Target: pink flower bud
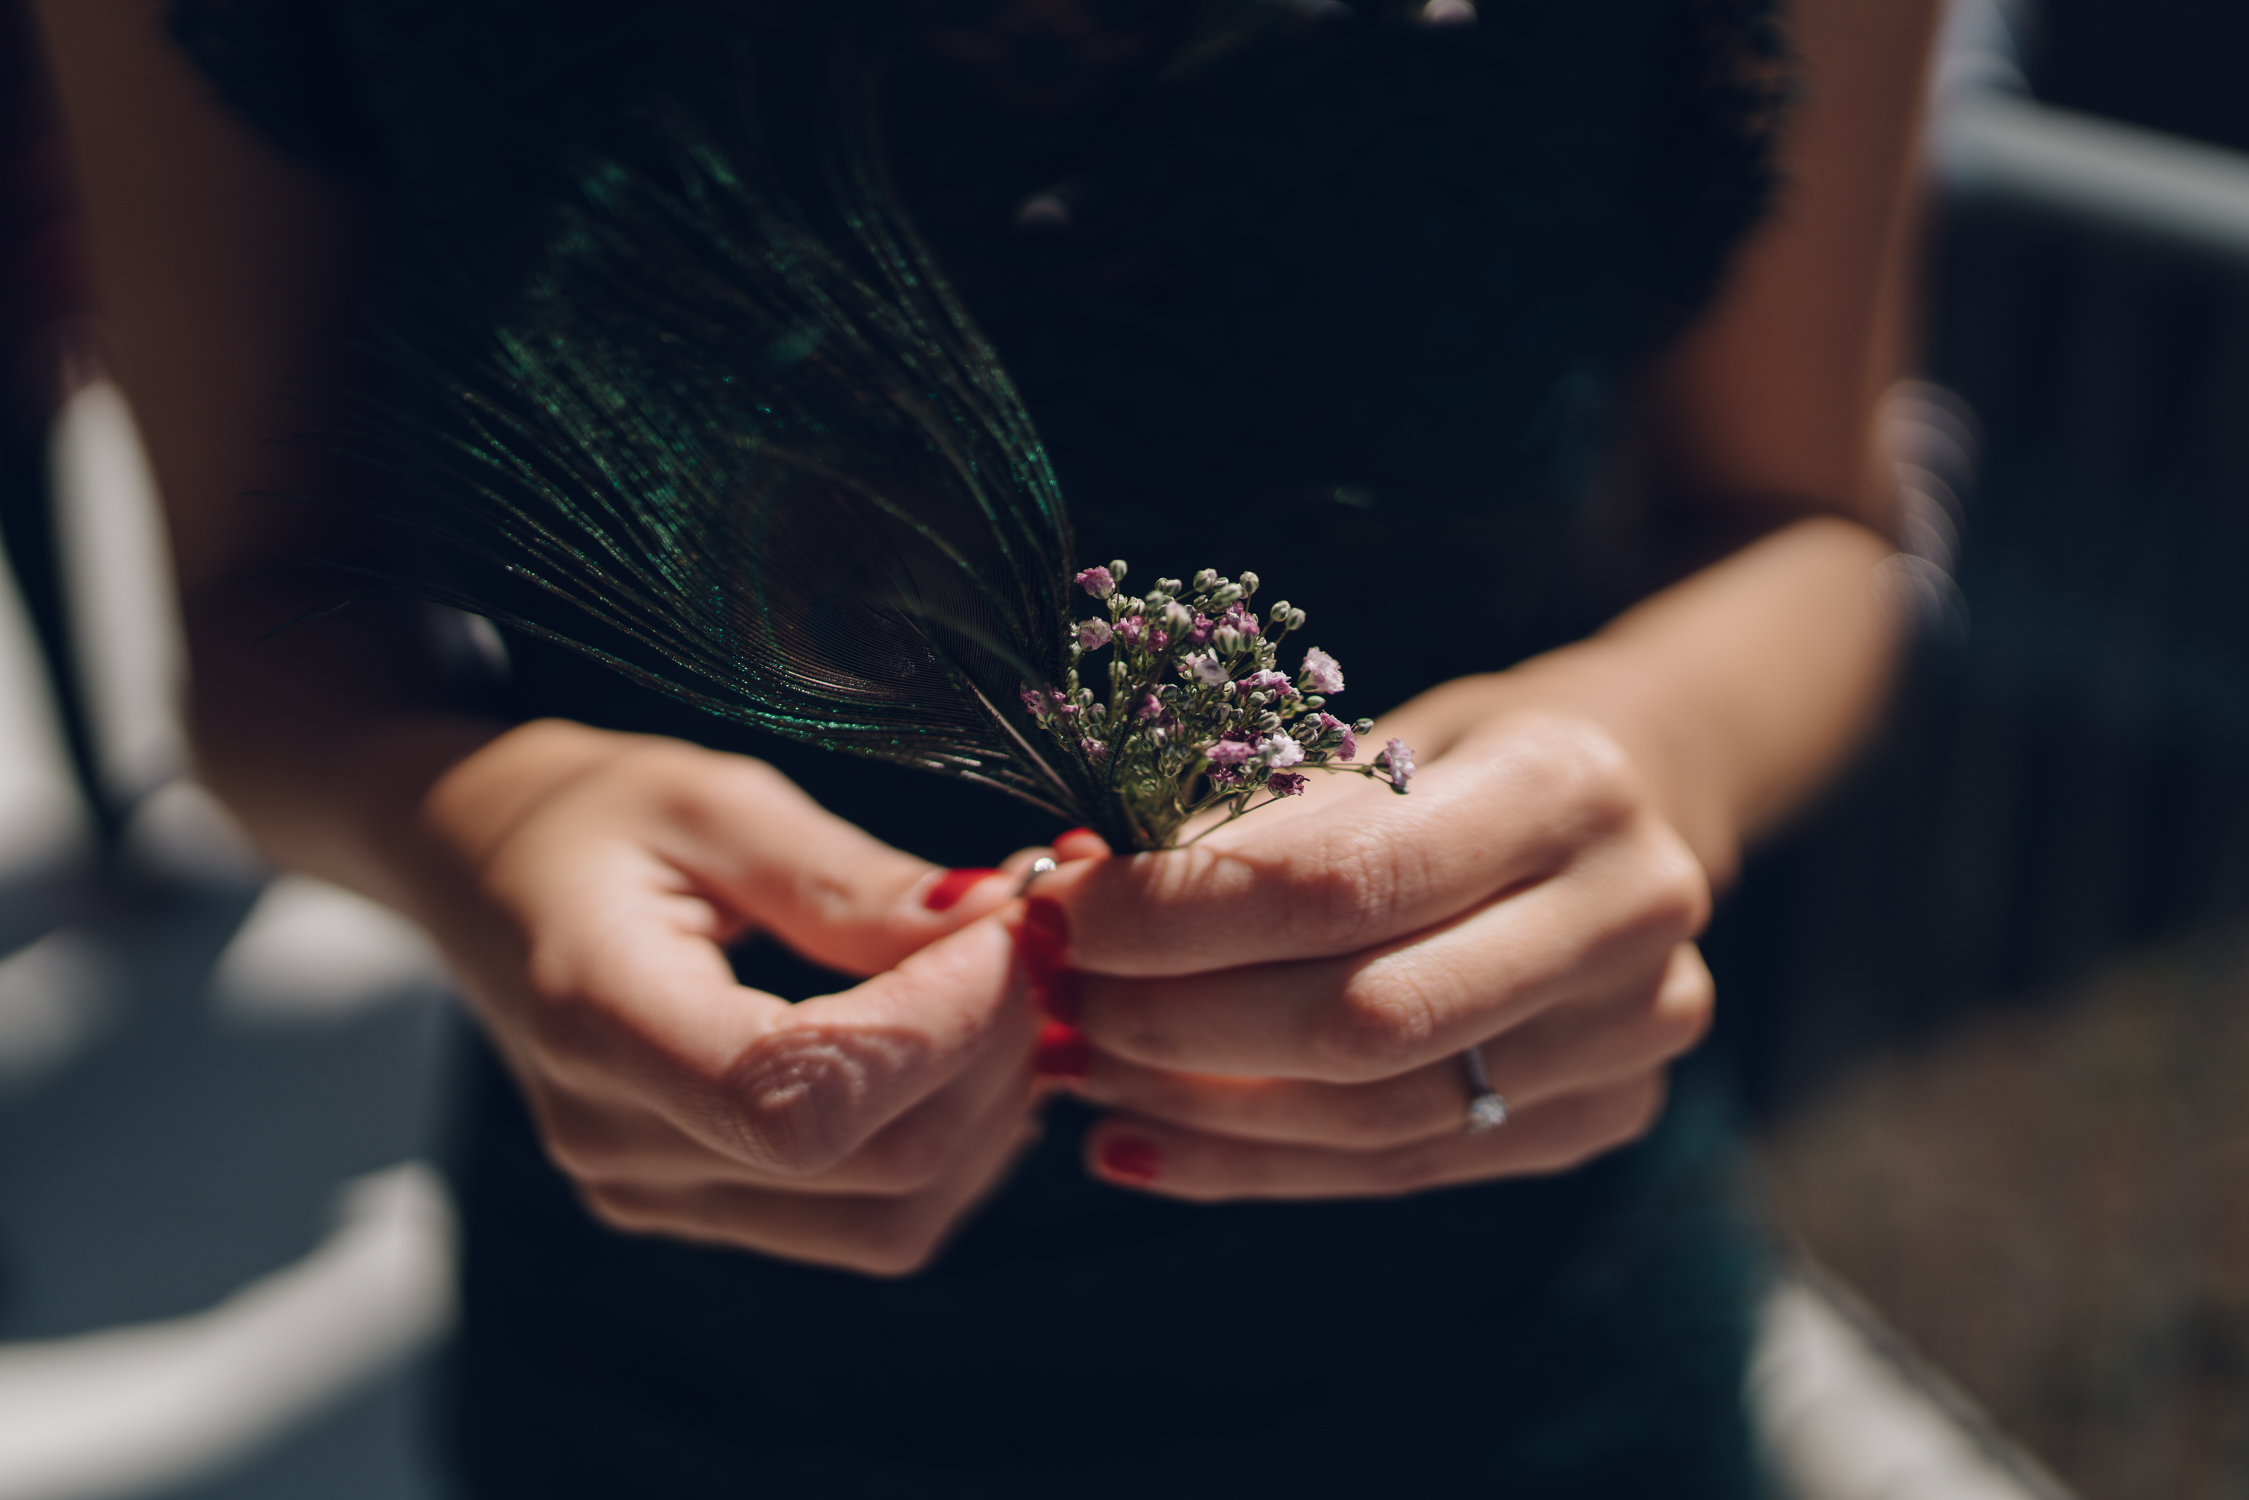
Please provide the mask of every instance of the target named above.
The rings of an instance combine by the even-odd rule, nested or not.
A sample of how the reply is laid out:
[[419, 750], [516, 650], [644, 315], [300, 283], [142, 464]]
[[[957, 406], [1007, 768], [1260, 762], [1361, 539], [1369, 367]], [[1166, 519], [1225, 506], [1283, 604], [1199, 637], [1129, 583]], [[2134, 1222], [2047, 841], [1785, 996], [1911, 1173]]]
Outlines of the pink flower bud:
[[1300, 679], [1309, 691], [1325, 695], [1344, 691], [1344, 677], [1339, 661], [1315, 646], [1307, 652], [1300, 673]]
[[1340, 736], [1340, 743], [1335, 753], [1338, 759], [1347, 762], [1355, 758], [1357, 742], [1352, 726], [1323, 711], [1317, 717], [1322, 730], [1337, 732]]
[[1415, 763], [1412, 750], [1401, 739], [1393, 738], [1388, 741], [1377, 763], [1388, 767], [1394, 784], [1402, 790], [1415, 773]]
[[1097, 565], [1083, 570], [1076, 574], [1074, 581], [1090, 595], [1097, 598], [1106, 599], [1115, 593], [1116, 585], [1115, 580], [1109, 568]]
[[1296, 696], [1296, 689], [1282, 673], [1264, 669], [1241, 680], [1244, 688], [1254, 692], [1264, 692], [1270, 695], [1270, 701], [1277, 701]]

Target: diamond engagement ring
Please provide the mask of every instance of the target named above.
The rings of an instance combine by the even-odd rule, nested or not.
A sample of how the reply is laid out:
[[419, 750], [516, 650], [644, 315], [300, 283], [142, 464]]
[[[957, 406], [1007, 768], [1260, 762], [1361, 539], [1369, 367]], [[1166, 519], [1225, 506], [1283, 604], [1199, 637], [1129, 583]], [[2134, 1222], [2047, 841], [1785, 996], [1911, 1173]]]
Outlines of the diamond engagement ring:
[[1020, 897], [1026, 894], [1035, 880], [1042, 875], [1054, 871], [1058, 866], [1053, 857], [1041, 856], [1034, 861], [1025, 873], [1015, 894]]
[[1472, 1047], [1459, 1054], [1462, 1067], [1470, 1092], [1464, 1128], [1468, 1135], [1479, 1135], [1493, 1130], [1506, 1123], [1510, 1115], [1509, 1107], [1503, 1096], [1491, 1088], [1481, 1047]]

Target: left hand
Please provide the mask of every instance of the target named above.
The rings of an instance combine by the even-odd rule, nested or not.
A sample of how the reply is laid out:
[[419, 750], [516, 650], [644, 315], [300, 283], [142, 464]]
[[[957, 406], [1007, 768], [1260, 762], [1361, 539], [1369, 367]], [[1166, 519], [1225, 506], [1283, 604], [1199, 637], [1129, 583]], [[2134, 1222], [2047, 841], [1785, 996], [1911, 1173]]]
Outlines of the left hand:
[[[1409, 705], [1397, 727], [1422, 736], [1422, 765], [1406, 797], [1352, 778], [1315, 778], [1315, 793], [1222, 831], [1190, 849], [1069, 866], [1040, 882], [1032, 918], [1068, 941], [1043, 981], [1051, 1012], [1076, 1025], [1084, 1040], [1049, 1038], [1047, 1065], [1088, 1101], [1111, 1107], [1088, 1140], [1089, 1165], [1107, 1180], [1189, 1200], [1365, 1197], [1567, 1168], [1640, 1136], [1661, 1113], [1667, 1065], [1704, 1035], [1712, 1013], [1713, 983], [1692, 941], [1710, 911], [1709, 879], [1618, 742], [1590, 717], [1517, 703], [1446, 729]], [[1465, 1133], [1469, 1090], [1458, 1054], [1478, 1046], [1512, 1117], [1496, 1131]]]

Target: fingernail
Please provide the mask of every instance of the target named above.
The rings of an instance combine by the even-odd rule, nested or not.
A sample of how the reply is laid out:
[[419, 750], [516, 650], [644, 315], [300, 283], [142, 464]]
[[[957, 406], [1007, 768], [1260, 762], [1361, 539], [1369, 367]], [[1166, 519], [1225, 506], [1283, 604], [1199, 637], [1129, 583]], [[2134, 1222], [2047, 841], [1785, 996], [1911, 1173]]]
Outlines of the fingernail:
[[1106, 1175], [1121, 1181], [1136, 1184], [1152, 1183], [1161, 1175], [1163, 1163], [1162, 1152], [1152, 1141], [1128, 1136], [1117, 1136], [1105, 1141], [1099, 1149], [1098, 1163]]
[[1035, 1057], [1036, 1072], [1045, 1077], [1080, 1082], [1089, 1076], [1093, 1059], [1091, 1045], [1084, 1035], [1067, 1024], [1052, 1022], [1043, 1028], [1038, 1038]]
[[1039, 974], [1032, 980], [1031, 997], [1037, 1008], [1053, 1020], [1073, 1028], [1079, 1024], [1083, 1013], [1083, 981], [1081, 972], [1067, 968], [1057, 968]]
[[929, 911], [942, 912], [951, 909], [977, 884], [998, 872], [992, 869], [966, 868], [949, 870], [933, 884], [923, 898], [923, 903]]
[[1055, 837], [1052, 844], [1058, 859], [1065, 863], [1094, 859], [1107, 852], [1107, 842], [1091, 828], [1079, 827], [1067, 831]]
[[1018, 944], [1027, 965], [1036, 976], [1045, 976], [1060, 967], [1069, 944], [1069, 928], [1067, 916], [1062, 907], [1053, 898], [1033, 897], [1027, 901], [1024, 919], [1017, 933]]

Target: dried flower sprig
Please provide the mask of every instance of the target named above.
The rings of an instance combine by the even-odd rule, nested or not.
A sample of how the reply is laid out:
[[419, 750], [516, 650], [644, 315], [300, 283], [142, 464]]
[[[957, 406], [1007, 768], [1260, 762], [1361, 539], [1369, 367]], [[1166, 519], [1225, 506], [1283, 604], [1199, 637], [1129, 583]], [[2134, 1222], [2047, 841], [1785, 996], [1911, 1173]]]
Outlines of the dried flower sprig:
[[[1281, 600], [1259, 617], [1249, 604], [1261, 583], [1254, 572], [1230, 580], [1207, 568], [1187, 583], [1162, 577], [1142, 596], [1124, 594], [1125, 561], [1080, 570], [1073, 579], [1106, 613], [1075, 622], [1067, 647], [1069, 665], [1063, 688], [1024, 688], [1023, 703], [1066, 755], [1114, 796], [1139, 849], [1171, 848], [1185, 824], [1207, 812], [1225, 810], [1217, 825], [1305, 790], [1308, 771], [1342, 772], [1382, 781], [1403, 795], [1415, 771], [1411, 749], [1395, 738], [1365, 763], [1358, 760], [1360, 738], [1372, 732], [1373, 720], [1344, 721], [1326, 711], [1328, 700], [1345, 688], [1341, 663], [1317, 646], [1308, 649], [1293, 679], [1278, 669], [1279, 645], [1306, 622], [1306, 612]], [[1108, 651], [1105, 697], [1081, 681], [1086, 659]]]

